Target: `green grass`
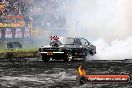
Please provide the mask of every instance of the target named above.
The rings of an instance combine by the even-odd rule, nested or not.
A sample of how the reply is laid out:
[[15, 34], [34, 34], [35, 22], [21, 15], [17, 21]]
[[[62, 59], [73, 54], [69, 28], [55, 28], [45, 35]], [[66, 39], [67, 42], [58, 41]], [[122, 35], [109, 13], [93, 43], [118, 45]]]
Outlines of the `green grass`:
[[21, 48], [19, 49], [0, 49], [0, 53], [9, 52], [37, 52], [38, 50], [38, 48]]
[[18, 57], [22, 58], [33, 57], [38, 57], [39, 56], [38, 49], [39, 48], [22, 48], [18, 49], [0, 49], [0, 58], [7, 58], [8, 56], [7, 57], [7, 52], [12, 52], [13, 54], [12, 58], [20, 58]]

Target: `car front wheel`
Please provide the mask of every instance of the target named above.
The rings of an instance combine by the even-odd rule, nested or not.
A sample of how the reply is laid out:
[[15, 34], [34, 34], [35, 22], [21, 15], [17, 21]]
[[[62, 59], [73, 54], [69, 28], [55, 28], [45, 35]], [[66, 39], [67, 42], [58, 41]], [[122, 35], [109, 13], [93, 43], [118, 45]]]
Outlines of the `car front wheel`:
[[64, 57], [64, 61], [70, 61], [74, 58], [73, 57], [71, 52], [66, 53], [66, 56]]

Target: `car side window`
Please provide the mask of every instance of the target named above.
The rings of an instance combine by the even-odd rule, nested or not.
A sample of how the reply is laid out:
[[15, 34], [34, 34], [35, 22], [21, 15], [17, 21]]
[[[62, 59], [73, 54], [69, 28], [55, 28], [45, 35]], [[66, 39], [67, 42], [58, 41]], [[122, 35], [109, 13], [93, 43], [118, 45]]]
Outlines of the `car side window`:
[[74, 41], [75, 44], [78, 45], [82, 45], [81, 40], [76, 38]]
[[81, 39], [82, 46], [83, 45], [89, 45], [89, 42], [85, 39]]

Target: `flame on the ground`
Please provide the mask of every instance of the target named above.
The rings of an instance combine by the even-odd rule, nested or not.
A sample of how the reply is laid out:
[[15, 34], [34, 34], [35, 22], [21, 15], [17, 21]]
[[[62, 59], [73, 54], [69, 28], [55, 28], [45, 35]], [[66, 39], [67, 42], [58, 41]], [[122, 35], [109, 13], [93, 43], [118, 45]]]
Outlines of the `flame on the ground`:
[[80, 76], [82, 76], [86, 75], [86, 71], [81, 67], [83, 66], [79, 66], [79, 67], [78, 71]]

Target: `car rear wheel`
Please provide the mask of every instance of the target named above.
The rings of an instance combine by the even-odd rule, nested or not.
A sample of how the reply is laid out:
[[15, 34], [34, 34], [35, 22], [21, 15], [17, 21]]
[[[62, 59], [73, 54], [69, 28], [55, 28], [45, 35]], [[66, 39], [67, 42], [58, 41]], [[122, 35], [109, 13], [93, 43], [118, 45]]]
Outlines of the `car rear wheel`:
[[86, 56], [83, 57], [83, 60], [87, 62], [92, 55], [89, 53], [87, 53]]
[[92, 55], [95, 55], [97, 53], [92, 50], [91, 49], [89, 53]]

